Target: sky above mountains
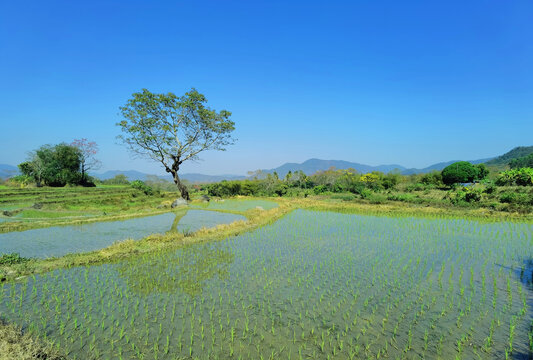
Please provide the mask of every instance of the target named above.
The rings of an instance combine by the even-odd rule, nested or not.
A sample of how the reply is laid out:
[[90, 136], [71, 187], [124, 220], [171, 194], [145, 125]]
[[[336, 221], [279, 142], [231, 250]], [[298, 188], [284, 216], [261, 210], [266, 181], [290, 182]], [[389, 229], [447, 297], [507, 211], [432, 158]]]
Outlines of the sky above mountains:
[[101, 171], [112, 169], [134, 169], [150, 173], [163, 173], [160, 165], [140, 159], [132, 159], [124, 147], [117, 144], [119, 109], [134, 92], [146, 88], [153, 92], [173, 92], [180, 95], [194, 87], [207, 96], [211, 108], [232, 110], [237, 143], [224, 152], [206, 152], [201, 162], [184, 165], [183, 171], [210, 174], [244, 174], [249, 170], [275, 167], [286, 162], [301, 162], [309, 158], [340, 159], [374, 165], [395, 163], [420, 168], [439, 161], [485, 158], [501, 154], [519, 145], [530, 145], [533, 131], [533, 24], [533, 3], [529, 1], [497, 2], [468, 1], [418, 2], [218, 1], [128, 1], [13, 1], [0, 3], [0, 116], [1, 120], [0, 163], [16, 164], [25, 160], [27, 152], [45, 144], [87, 138], [100, 144]]

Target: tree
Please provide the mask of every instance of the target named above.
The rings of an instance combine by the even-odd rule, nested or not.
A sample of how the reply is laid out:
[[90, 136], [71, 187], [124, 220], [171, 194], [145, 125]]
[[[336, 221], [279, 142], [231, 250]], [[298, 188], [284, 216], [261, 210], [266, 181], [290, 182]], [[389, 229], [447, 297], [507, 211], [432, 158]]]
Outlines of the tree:
[[93, 170], [97, 169], [101, 166], [101, 162], [94, 157], [98, 151], [98, 145], [94, 142], [90, 142], [85, 138], [80, 139], [75, 139], [70, 145], [75, 147], [79, 150], [80, 154], [81, 178], [82, 183], [87, 182], [86, 174], [88, 170]]
[[30, 159], [23, 163], [19, 164], [19, 168], [23, 174], [30, 177], [35, 180], [38, 186], [41, 186], [41, 183], [51, 186], [63, 186], [67, 184], [81, 184], [80, 163], [81, 153], [76, 147], [63, 143], [54, 146], [48, 145], [44, 145], [30, 154]]
[[447, 185], [451, 185], [457, 183], [462, 183], [471, 182], [484, 179], [488, 175], [488, 171], [484, 164], [474, 165], [466, 161], [461, 161], [452, 164], [444, 168], [441, 173], [443, 183]]
[[234, 122], [230, 120], [231, 112], [224, 110], [218, 112], [205, 106], [207, 99], [194, 88], [182, 96], [177, 97], [174, 93], [160, 94], [152, 93], [146, 89], [132, 95], [132, 97], [120, 110], [124, 120], [118, 123], [123, 134], [118, 137], [130, 151], [137, 155], [145, 157], [160, 162], [168, 173], [172, 174], [174, 182], [180, 191], [184, 199], [191, 200], [186, 186], [180, 179], [178, 173], [181, 166], [186, 160], [197, 160], [200, 152], [208, 150], [215, 150], [224, 151], [226, 146], [234, 143], [231, 133], [234, 129]]

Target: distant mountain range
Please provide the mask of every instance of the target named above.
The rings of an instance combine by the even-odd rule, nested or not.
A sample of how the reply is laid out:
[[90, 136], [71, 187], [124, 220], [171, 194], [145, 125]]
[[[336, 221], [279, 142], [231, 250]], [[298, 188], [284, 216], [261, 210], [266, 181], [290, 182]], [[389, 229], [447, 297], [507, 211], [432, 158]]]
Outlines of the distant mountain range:
[[[110, 179], [114, 177], [119, 174], [124, 174], [130, 181], [137, 180], [145, 181], [150, 176], [156, 176], [159, 178], [164, 179], [169, 181], [173, 181], [172, 175], [152, 175], [144, 173], [134, 170], [123, 171], [117, 170], [112, 170], [102, 173], [94, 173], [90, 175], [102, 180]], [[186, 180], [195, 183], [201, 183], [218, 182], [224, 180], [236, 180], [245, 179], [245, 176], [233, 175], [207, 175], [195, 173], [190, 173], [186, 174], [180, 174], [180, 179]]]
[[[366, 173], [376, 171], [387, 173], [395, 171], [404, 175], [407, 175], [419, 173], [425, 173], [433, 171], [439, 171], [451, 164], [459, 160], [437, 163], [422, 169], [410, 168], [409, 169], [397, 164], [372, 166], [368, 165], [340, 160], [332, 160], [310, 159], [302, 163], [287, 163], [274, 169], [269, 169], [261, 170], [262, 173], [272, 173], [276, 172], [280, 178], [285, 176], [289, 171], [303, 171], [305, 174], [310, 175], [318, 171], [322, 171], [333, 167], [336, 169], [353, 169], [360, 173]], [[471, 163], [476, 164], [483, 163], [493, 158], [487, 158], [489, 159], [470, 160]]]
[[17, 167], [15, 166], [4, 164], [0, 164], [0, 178], [8, 178], [19, 174], [19, 171]]
[[[406, 168], [397, 164], [372, 166], [358, 163], [341, 160], [332, 160], [310, 159], [301, 163], [286, 163], [274, 169], [265, 169], [260, 171], [264, 174], [276, 172], [280, 178], [284, 177], [290, 171], [303, 171], [305, 174], [310, 175], [318, 171], [326, 170], [333, 167], [337, 169], [347, 169], [351, 168], [361, 173], [366, 173], [374, 171], [380, 171], [385, 173], [396, 171], [404, 175], [420, 173], [427, 173], [433, 171], [439, 171], [458, 160], [437, 163], [421, 169], [413, 168]], [[485, 163], [492, 166], [503, 167], [512, 159], [526, 156], [533, 152], [533, 146], [527, 147], [517, 147], [506, 153], [497, 157], [474, 160], [468, 160], [474, 164]], [[180, 174], [180, 178], [194, 183], [205, 183], [218, 182], [224, 180], [239, 180], [247, 178], [245, 176], [228, 174], [224, 175], [207, 175], [195, 173]], [[119, 174], [124, 174], [130, 181], [137, 180], [145, 181], [151, 175], [134, 170], [123, 171], [119, 170], [113, 170], [102, 173], [94, 173], [90, 175], [102, 180], [110, 179]], [[19, 174], [18, 168], [14, 166], [5, 164], [0, 164], [0, 178], [7, 178]], [[171, 175], [157, 175], [159, 178], [172, 181]]]

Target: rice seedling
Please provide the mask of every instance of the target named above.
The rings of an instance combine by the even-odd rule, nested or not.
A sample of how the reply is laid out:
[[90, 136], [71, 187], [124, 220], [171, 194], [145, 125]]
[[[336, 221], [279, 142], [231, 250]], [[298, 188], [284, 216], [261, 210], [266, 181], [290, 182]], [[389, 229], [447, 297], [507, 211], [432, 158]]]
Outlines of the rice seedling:
[[524, 262], [533, 257], [532, 225], [517, 222], [483, 223], [466, 220], [366, 216], [297, 210], [273, 224], [217, 242], [190, 245], [179, 249], [149, 253], [115, 263], [58, 270], [28, 278], [22, 283], [0, 284], [0, 311], [3, 317], [61, 345], [71, 357], [168, 359], [185, 358], [264, 358], [318, 358], [357, 359], [410, 358], [423, 355], [428, 358], [499, 358], [533, 351], [533, 327], [529, 302], [531, 294], [526, 281], [519, 281], [530, 271]]

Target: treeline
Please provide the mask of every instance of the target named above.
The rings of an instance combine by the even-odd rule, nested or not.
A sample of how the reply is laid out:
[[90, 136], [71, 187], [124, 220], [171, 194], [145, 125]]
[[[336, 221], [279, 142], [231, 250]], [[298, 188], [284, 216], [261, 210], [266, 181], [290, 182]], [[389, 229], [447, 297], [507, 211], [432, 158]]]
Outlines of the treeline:
[[522, 168], [490, 173], [489, 169], [483, 164], [474, 165], [467, 162], [456, 162], [442, 170], [424, 174], [404, 175], [393, 173], [374, 172], [362, 174], [352, 169], [344, 170], [331, 169], [308, 176], [301, 171], [294, 173], [289, 172], [283, 179], [276, 174], [261, 174], [253, 179], [230, 181], [202, 185], [200, 190], [210, 196], [229, 197], [238, 195], [249, 196], [298, 196], [323, 195], [342, 200], [354, 200], [358, 198], [374, 203], [384, 203], [388, 201], [398, 201], [430, 205], [481, 206], [504, 211], [530, 212], [533, 207], [533, 168]]
[[[352, 169], [344, 170], [330, 169], [325, 171], [320, 171], [310, 176], [300, 171], [294, 173], [290, 172], [281, 180], [276, 172], [267, 174], [260, 178], [244, 180], [226, 181], [211, 184], [207, 184], [202, 187], [209, 195], [223, 197], [239, 195], [250, 196], [293, 196], [315, 194], [320, 194], [328, 192], [336, 193], [347, 192], [363, 195], [367, 192], [393, 189], [403, 176], [395, 173], [385, 174], [381, 172], [374, 172], [366, 174], [361, 174]], [[433, 181], [434, 174], [428, 174], [427, 181]]]

